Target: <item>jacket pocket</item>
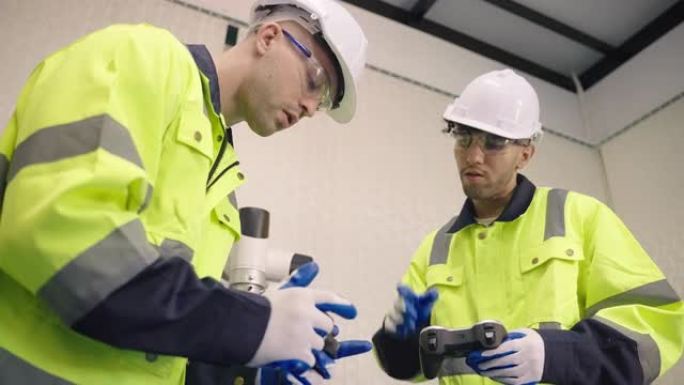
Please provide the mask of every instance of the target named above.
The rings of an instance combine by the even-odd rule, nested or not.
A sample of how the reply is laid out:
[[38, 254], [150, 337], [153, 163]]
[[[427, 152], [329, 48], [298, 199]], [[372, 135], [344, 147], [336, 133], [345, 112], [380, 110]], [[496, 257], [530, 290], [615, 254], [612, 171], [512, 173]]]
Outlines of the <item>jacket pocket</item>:
[[524, 289], [525, 309], [527, 324], [531, 324], [543, 322], [559, 322], [566, 328], [575, 324], [579, 319], [579, 308], [580, 296], [578, 286], [580, 264], [584, 259], [582, 245], [570, 239], [559, 237], [555, 237], [547, 240], [539, 246], [521, 251], [519, 258], [520, 272]]
[[204, 156], [211, 162], [213, 159], [213, 139], [211, 133], [211, 126], [209, 121], [199, 116], [185, 114], [181, 117], [179, 126], [176, 135], [176, 140], [185, 145], [197, 153]]
[[429, 266], [426, 273], [426, 282], [428, 287], [441, 287], [439, 286], [455, 288], [463, 284], [463, 267], [452, 267], [442, 264], [437, 265]]
[[429, 288], [433, 288], [438, 291], [439, 296], [433, 307], [430, 322], [433, 325], [438, 325], [446, 327], [456, 327], [460, 325], [464, 319], [468, 319], [468, 315], [464, 314], [464, 309], [468, 309], [464, 285], [465, 281], [463, 266], [454, 267], [443, 264], [429, 266], [426, 272], [426, 283]]
[[542, 268], [546, 264], [556, 261], [564, 261], [571, 264], [580, 261], [584, 259], [583, 251], [580, 245], [564, 238], [552, 238], [542, 243], [541, 246], [523, 251], [520, 257], [520, 271], [524, 274], [538, 268]]
[[224, 226], [228, 230], [232, 233], [236, 241], [241, 237], [241, 226], [238, 209], [233, 206], [226, 198], [219, 203], [214, 209], [214, 214], [218, 220], [220, 224]]

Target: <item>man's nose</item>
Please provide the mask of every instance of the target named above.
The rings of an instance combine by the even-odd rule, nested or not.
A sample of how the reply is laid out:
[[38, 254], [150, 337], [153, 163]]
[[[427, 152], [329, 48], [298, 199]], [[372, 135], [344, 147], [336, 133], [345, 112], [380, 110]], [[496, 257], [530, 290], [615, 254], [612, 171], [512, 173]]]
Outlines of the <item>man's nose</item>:
[[301, 116], [313, 117], [317, 110], [320, 103], [319, 98], [310, 96], [304, 96], [300, 102], [302, 110]]
[[483, 162], [485, 154], [484, 151], [484, 137], [479, 135], [475, 135], [473, 139], [469, 146], [465, 149], [466, 155], [466, 161], [471, 164], [478, 164]]

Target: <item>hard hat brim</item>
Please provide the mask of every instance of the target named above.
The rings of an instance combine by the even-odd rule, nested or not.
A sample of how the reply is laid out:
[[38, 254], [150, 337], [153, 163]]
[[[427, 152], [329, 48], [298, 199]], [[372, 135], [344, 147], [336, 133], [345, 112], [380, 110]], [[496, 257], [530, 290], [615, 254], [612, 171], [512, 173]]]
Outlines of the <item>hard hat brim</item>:
[[341, 69], [345, 87], [344, 95], [337, 108], [327, 111], [327, 114], [335, 121], [339, 123], [347, 123], [351, 121], [356, 111], [356, 85], [353, 77], [349, 69], [344, 60], [340, 60], [340, 55], [332, 45], [330, 47], [338, 62]]
[[495, 126], [474, 120], [469, 119], [461, 117], [456, 118], [444, 116], [445, 121], [449, 121], [475, 128], [479, 130], [499, 136], [509, 139], [530, 139], [541, 130], [538, 128], [528, 134], [524, 135], [511, 135], [511, 133], [504, 130]]

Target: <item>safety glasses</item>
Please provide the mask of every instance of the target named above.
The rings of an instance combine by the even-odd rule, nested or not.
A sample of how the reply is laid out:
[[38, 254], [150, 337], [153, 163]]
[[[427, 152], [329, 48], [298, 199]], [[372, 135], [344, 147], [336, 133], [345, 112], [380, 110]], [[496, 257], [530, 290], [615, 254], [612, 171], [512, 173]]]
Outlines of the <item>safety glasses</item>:
[[283, 33], [287, 38], [297, 49], [304, 57], [307, 73], [306, 72], [307, 80], [306, 91], [311, 96], [319, 99], [318, 110], [330, 110], [333, 106], [333, 95], [330, 78], [325, 70], [318, 60], [313, 56], [312, 51], [302, 44], [287, 31], [283, 28]]
[[447, 122], [447, 126], [443, 132], [450, 134], [456, 141], [459, 148], [464, 149], [468, 149], [476, 139], [480, 147], [485, 153], [490, 154], [496, 153], [504, 150], [510, 145], [515, 145], [526, 146], [530, 144], [531, 139], [510, 139], [486, 132], [464, 125], [452, 122]]

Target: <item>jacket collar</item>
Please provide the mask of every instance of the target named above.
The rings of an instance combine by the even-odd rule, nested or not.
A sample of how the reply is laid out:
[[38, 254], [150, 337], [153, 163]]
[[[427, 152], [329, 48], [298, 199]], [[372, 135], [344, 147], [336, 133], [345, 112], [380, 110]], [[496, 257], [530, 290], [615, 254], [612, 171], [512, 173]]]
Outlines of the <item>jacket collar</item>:
[[[221, 117], [220, 91], [217, 71], [210, 53], [205, 45], [195, 45], [189, 44], [186, 45], [199, 69], [209, 81], [210, 93], [211, 101], [214, 112]], [[226, 139], [231, 146], [234, 146], [233, 136], [231, 127], [224, 127], [225, 135]]]
[[212, 57], [205, 45], [196, 45], [188, 44], [187, 47], [200, 71], [206, 76], [209, 81], [211, 101], [216, 114], [221, 114], [220, 96], [220, 92], [217, 72]]
[[[527, 210], [533, 198], [536, 188], [536, 186], [520, 173], [516, 178], [516, 185], [511, 199], [502, 213], [495, 221], [508, 222], [515, 220]], [[454, 233], [469, 225], [476, 223], [474, 205], [469, 197], [464, 204], [458, 217], [454, 224], [446, 231], [449, 233]]]

